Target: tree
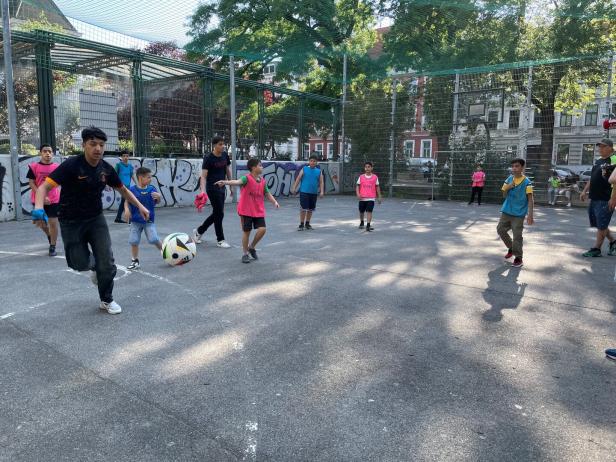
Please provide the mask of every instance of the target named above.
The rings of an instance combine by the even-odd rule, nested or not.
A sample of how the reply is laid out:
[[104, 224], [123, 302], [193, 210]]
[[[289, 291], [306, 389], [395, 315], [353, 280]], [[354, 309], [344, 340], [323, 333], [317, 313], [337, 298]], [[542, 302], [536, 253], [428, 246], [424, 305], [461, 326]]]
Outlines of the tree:
[[367, 55], [377, 39], [373, 29], [377, 4], [376, 0], [308, 0], [300, 2], [291, 2], [284, 0], [216, 0], [199, 5], [189, 24], [192, 40], [186, 47], [190, 59], [202, 59], [205, 55], [225, 58], [232, 54], [242, 61], [240, 72], [253, 79], [261, 77], [264, 65], [276, 62], [276, 81], [282, 83], [299, 82], [303, 90], [338, 97], [341, 91], [342, 55], [346, 52], [349, 56], [349, 73], [353, 75], [365, 73], [369, 67], [376, 73], [380, 68]]
[[[608, 19], [616, 17], [616, 5], [612, 2], [593, 0], [557, 0], [542, 3], [520, 0], [505, 2], [498, 0], [460, 0], [445, 2], [434, 2], [428, 6], [424, 0], [398, 0], [389, 4], [390, 12], [396, 20], [385, 40], [385, 47], [393, 66], [423, 70], [459, 69], [469, 67], [520, 61], [593, 55], [605, 56], [610, 49], [610, 43], [615, 37]], [[556, 109], [581, 107], [587, 100], [588, 92], [583, 92], [583, 86], [592, 87], [600, 82], [606, 67], [599, 59], [564, 62], [556, 65], [537, 66], [534, 70], [533, 95], [532, 103], [541, 115], [541, 156], [543, 161], [550, 159], [553, 147], [553, 122]], [[450, 112], [437, 110], [439, 100], [445, 105], [450, 105], [453, 75], [438, 78], [426, 88], [426, 100], [432, 99], [432, 103], [425, 106], [433, 127], [438, 124], [441, 135], [452, 127]], [[526, 95], [528, 67], [521, 66], [492, 77], [498, 80], [499, 85], [509, 86], [509, 92]]]
[[186, 61], [186, 52], [177, 46], [177, 43], [174, 41], [157, 41], [148, 43], [143, 50], [146, 53], [168, 58], [181, 61]]
[[[14, 71], [14, 85], [17, 126], [17, 134], [19, 145], [25, 138], [36, 138], [38, 127], [38, 90], [36, 73], [34, 69], [16, 64]], [[20, 24], [17, 29], [23, 31], [44, 30], [61, 33], [65, 30], [59, 25], [50, 22], [42, 11], [39, 19], [30, 19]], [[3, 72], [0, 78], [0, 132], [8, 133], [8, 113], [6, 105], [6, 82]], [[54, 80], [53, 87], [54, 95], [69, 88], [76, 83], [76, 77], [65, 72], [53, 71]]]

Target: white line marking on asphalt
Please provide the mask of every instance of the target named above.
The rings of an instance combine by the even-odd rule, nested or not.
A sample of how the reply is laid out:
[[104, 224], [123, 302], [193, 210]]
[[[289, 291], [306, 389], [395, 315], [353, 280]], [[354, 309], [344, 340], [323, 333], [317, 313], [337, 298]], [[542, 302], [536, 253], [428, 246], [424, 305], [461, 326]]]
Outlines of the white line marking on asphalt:
[[0, 320], [9, 318], [10, 317], [14, 316], [15, 313], [11, 313], [13, 312], [9, 313], [8, 313], [4, 315], [0, 316]]
[[256, 460], [257, 450], [257, 442], [256, 433], [258, 430], [258, 422], [246, 422], [245, 427], [247, 434], [247, 445], [244, 451], [244, 455], [242, 460]]

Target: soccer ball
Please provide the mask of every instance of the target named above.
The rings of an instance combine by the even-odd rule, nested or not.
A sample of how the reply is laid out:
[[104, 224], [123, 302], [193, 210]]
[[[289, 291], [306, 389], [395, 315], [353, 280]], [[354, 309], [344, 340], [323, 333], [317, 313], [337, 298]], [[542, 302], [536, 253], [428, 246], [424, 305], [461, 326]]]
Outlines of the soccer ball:
[[190, 236], [184, 233], [172, 233], [163, 240], [161, 252], [163, 258], [166, 263], [172, 266], [182, 265], [191, 261], [196, 256], [196, 244]]

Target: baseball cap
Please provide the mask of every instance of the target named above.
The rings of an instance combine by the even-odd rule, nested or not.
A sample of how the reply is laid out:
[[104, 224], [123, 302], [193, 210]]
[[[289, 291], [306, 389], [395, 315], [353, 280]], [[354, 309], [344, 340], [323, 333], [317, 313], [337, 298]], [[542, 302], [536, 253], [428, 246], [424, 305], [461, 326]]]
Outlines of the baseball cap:
[[613, 148], [614, 144], [612, 140], [608, 138], [603, 138], [600, 142], [596, 143], [596, 146], [602, 145], [606, 145]]

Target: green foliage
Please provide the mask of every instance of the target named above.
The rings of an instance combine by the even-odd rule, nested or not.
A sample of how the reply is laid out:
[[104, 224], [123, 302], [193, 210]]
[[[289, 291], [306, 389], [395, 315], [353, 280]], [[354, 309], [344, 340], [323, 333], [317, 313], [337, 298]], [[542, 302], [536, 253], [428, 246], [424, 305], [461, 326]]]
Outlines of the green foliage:
[[66, 30], [60, 25], [55, 23], [51, 23], [48, 19], [44, 12], [41, 11], [38, 19], [29, 19], [19, 24], [15, 29], [28, 32], [36, 30], [42, 30], [51, 32], [62, 33]]
[[134, 144], [132, 140], [128, 139], [120, 139], [118, 143], [118, 149], [121, 151], [126, 150], [132, 153], [134, 150]]
[[310, 0], [299, 2], [291, 2], [284, 0], [215, 0], [199, 6], [191, 19], [189, 34], [193, 39], [186, 47], [190, 59], [201, 60], [208, 56], [223, 57], [223, 66], [231, 53], [242, 62], [241, 73], [251, 78], [260, 78], [264, 65], [275, 62], [277, 67], [275, 81], [283, 84], [300, 81], [301, 89], [338, 97], [340, 93], [342, 69], [342, 55], [345, 51], [349, 56], [349, 75], [364, 73], [369, 66], [375, 74], [385, 75], [385, 68], [372, 61], [367, 52], [372, 48], [376, 40], [376, 35], [373, 29], [378, 1], [367, 0]]

